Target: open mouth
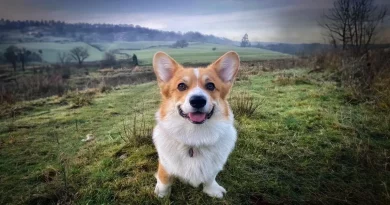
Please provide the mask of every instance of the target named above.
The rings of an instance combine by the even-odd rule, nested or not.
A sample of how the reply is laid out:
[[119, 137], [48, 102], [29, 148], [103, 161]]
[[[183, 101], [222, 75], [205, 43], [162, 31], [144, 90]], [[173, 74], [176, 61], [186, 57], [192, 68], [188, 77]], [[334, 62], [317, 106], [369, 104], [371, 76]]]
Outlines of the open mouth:
[[204, 123], [207, 119], [210, 119], [213, 114], [214, 110], [214, 105], [212, 109], [209, 113], [199, 112], [200, 111], [195, 112], [191, 112], [187, 114], [184, 113], [182, 109], [181, 109], [179, 105], [178, 108], [179, 113], [182, 117], [187, 119], [191, 122], [195, 124], [200, 124]]

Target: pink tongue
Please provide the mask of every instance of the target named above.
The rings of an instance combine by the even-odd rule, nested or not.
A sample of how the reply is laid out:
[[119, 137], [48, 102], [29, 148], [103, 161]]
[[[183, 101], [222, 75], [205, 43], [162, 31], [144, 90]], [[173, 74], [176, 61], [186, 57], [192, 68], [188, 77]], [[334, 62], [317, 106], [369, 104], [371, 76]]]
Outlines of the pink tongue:
[[205, 119], [206, 118], [206, 114], [204, 113], [189, 113], [189, 115], [188, 115], [191, 121], [196, 122], [203, 122]]

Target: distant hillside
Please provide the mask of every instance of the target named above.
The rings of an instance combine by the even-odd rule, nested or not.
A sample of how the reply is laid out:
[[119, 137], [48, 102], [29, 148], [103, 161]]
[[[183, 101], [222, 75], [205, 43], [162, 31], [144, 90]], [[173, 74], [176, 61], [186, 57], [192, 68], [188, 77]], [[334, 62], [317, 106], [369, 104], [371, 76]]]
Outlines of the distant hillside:
[[92, 42], [134, 41], [174, 41], [184, 39], [190, 42], [196, 42], [211, 43], [233, 45], [233, 41], [226, 38], [223, 38], [212, 35], [207, 35], [196, 32], [188, 32], [184, 33], [169, 31], [164, 31], [142, 27], [138, 25], [128, 24], [122, 24], [118, 25], [110, 24], [100, 24], [78, 23], [74, 24], [51, 20], [52, 21], [33, 21], [29, 20], [23, 21], [13, 21], [2, 19], [0, 21], [0, 43], [11, 43], [34, 42], [71, 42], [75, 41]]
[[330, 47], [332, 46], [325, 44], [316, 43], [306, 44], [298, 44], [278, 43], [274, 43], [256, 42], [258, 43], [252, 47], [255, 47], [269, 50], [295, 55], [306, 55], [332, 48]]
[[[334, 47], [328, 44], [313, 43], [309, 44], [299, 44], [277, 43], [257, 42], [252, 44], [252, 47], [260, 48], [269, 50], [294, 55], [308, 55], [313, 54], [331, 49], [335, 48]], [[369, 49], [383, 49], [390, 48], [390, 44], [373, 44], [368, 46]]]

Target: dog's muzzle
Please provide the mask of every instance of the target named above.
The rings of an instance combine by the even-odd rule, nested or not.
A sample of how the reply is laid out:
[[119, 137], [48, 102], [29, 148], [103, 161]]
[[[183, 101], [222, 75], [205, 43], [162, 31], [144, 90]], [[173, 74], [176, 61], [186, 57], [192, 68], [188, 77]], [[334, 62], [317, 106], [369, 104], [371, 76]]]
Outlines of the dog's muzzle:
[[180, 104], [178, 107], [178, 111], [181, 117], [188, 119], [191, 123], [196, 124], [203, 124], [206, 120], [211, 118], [214, 112], [214, 107], [216, 106], [213, 106], [212, 110], [208, 113], [198, 111], [194, 112], [191, 112], [187, 114], [183, 112], [184, 111], [180, 108]]

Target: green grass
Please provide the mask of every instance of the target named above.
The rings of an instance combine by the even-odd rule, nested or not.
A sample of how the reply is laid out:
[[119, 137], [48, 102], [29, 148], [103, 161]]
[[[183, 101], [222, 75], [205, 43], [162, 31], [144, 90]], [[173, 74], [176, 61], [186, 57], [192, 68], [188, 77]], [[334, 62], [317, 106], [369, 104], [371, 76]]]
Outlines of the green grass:
[[123, 49], [123, 50], [130, 49], [134, 50], [137, 49], [145, 49], [154, 46], [168, 46], [173, 44], [175, 42], [173, 41], [136, 41], [132, 42], [122, 41], [114, 41], [116, 42], [108, 43], [93, 43], [91, 44], [96, 45], [102, 49], [106, 51], [110, 50]]
[[[212, 62], [225, 53], [232, 50], [236, 51], [239, 54], [242, 61], [259, 60], [286, 58], [291, 57], [289, 55], [267, 50], [255, 48], [244, 48], [233, 46], [220, 45], [216, 44], [200, 43], [195, 43], [197, 44], [192, 44], [188, 47], [184, 48], [155, 48], [145, 49], [137, 51], [121, 51], [131, 55], [134, 53], [137, 55], [138, 59], [142, 61], [142, 64], [149, 65], [152, 63], [152, 59], [154, 54], [158, 51], [164, 51], [175, 59], [179, 62], [184, 63], [210, 63]], [[212, 50], [213, 46], [214, 47], [218, 48], [214, 51]]]
[[42, 59], [47, 62], [52, 63], [58, 63], [58, 53], [61, 52], [68, 52], [73, 48], [79, 46], [84, 47], [88, 49], [90, 56], [85, 60], [88, 61], [97, 61], [102, 59], [103, 55], [104, 54], [95, 48], [85, 43], [81, 42], [62, 43], [48, 42], [34, 42], [32, 43], [27, 43], [5, 44], [0, 44], [0, 51], [4, 51], [8, 46], [13, 45], [14, 45], [21, 48], [23, 47], [29, 50], [36, 52], [38, 52], [38, 50], [42, 50]]
[[[92, 61], [98, 61], [102, 60], [105, 51], [115, 49], [119, 49], [121, 53], [125, 53], [131, 55], [136, 54], [139, 60], [142, 65], [151, 65], [153, 55], [158, 51], [164, 51], [173, 57], [178, 61], [184, 63], [210, 63], [215, 60], [223, 54], [228, 51], [234, 50], [238, 53], [243, 61], [254, 60], [276, 59], [281, 58], [288, 58], [290, 55], [280, 53], [268, 50], [253, 48], [244, 48], [233, 46], [203, 43], [191, 43], [187, 48], [170, 48], [166, 45], [170, 45], [174, 42], [166, 41], [168, 42], [160, 41], [147, 41], [125, 42], [117, 41], [119, 42], [107, 43], [91, 43], [91, 44], [99, 47], [102, 51], [85, 43], [81, 42], [62, 43], [48, 42], [21, 43], [13, 44], [19, 47], [24, 47], [35, 52], [41, 49], [43, 54], [42, 55], [43, 60], [50, 63], [58, 63], [57, 52], [67, 52], [77, 46], [87, 47], [90, 55], [85, 61], [87, 62]], [[4, 51], [10, 44], [0, 44], [0, 51]], [[164, 47], [156, 47], [150, 48], [148, 47], [161, 45]], [[215, 51], [212, 50], [213, 47], [217, 47]], [[132, 49], [142, 49], [140, 50], [130, 50]]]
[[[286, 204], [389, 204], [390, 200], [389, 194], [390, 178], [389, 168], [390, 130], [390, 117], [365, 104], [351, 105], [346, 103], [344, 92], [336, 87], [332, 82], [323, 82], [315, 80], [315, 76], [307, 76], [308, 80], [303, 83], [280, 84], [273, 82], [280, 74], [273, 72], [251, 77], [247, 80], [238, 81], [233, 88], [232, 96], [245, 91], [261, 104], [250, 117], [244, 115], [235, 121], [239, 134], [237, 144], [224, 169], [217, 177], [217, 181], [228, 190], [227, 195], [221, 200], [210, 198], [201, 191], [201, 187], [197, 188], [176, 181], [173, 186], [171, 197], [164, 199], [157, 199], [153, 193], [155, 182], [153, 175], [157, 167], [157, 153], [149, 140], [134, 144], [126, 144], [119, 135], [124, 133], [123, 125], [131, 126], [135, 114], [139, 120], [143, 115], [147, 124], [154, 125], [154, 115], [159, 103], [159, 91], [155, 82], [132, 86], [124, 86], [109, 93], [97, 95], [90, 105], [72, 109], [55, 97], [26, 102], [19, 106], [24, 107], [15, 118], [0, 118], [0, 204], [47, 203], [61, 199], [60, 203], [71, 202], [77, 204], [249, 204], [257, 203]], [[86, 143], [81, 141], [89, 132], [95, 136], [95, 140]], [[302, 77], [306, 71], [301, 69], [286, 71]], [[64, 185], [64, 168], [66, 172], [67, 190]]]

